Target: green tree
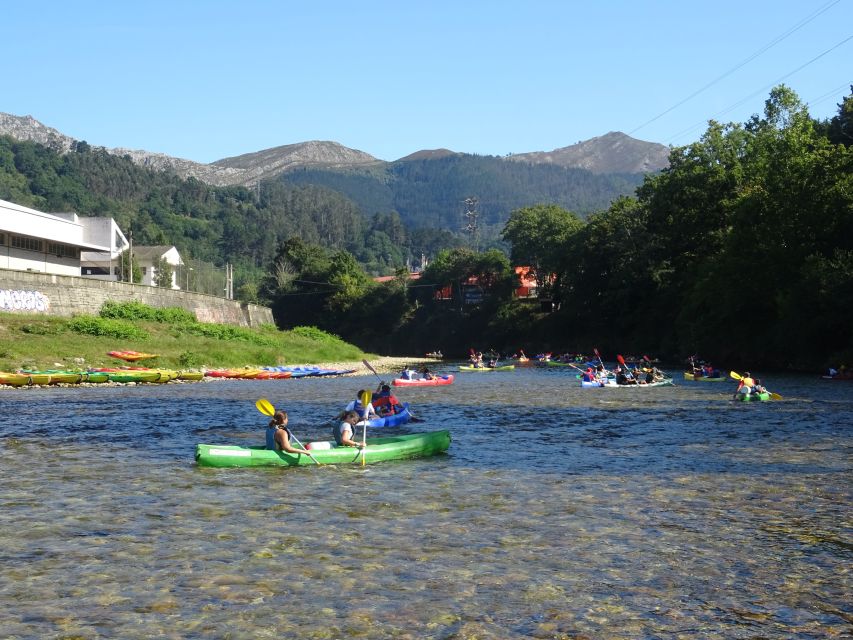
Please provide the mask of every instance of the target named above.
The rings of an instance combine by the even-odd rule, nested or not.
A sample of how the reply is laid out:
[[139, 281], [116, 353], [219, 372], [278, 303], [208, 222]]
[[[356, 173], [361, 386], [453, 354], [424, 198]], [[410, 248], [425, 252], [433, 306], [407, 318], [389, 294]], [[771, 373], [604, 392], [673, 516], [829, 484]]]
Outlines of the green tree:
[[119, 280], [125, 282], [140, 283], [142, 280], [142, 271], [135, 257], [131, 258], [130, 251], [126, 250], [119, 255]]
[[161, 257], [153, 263], [154, 275], [154, 285], [163, 288], [172, 288], [174, 271], [173, 267], [165, 258]]
[[575, 214], [555, 205], [537, 205], [523, 208], [512, 212], [502, 232], [502, 238], [511, 244], [511, 259], [514, 265], [529, 267], [536, 280], [539, 289], [545, 296], [550, 295], [551, 285], [558, 291], [565, 274], [564, 270], [566, 266], [563, 256], [570, 238], [583, 227], [583, 223]]

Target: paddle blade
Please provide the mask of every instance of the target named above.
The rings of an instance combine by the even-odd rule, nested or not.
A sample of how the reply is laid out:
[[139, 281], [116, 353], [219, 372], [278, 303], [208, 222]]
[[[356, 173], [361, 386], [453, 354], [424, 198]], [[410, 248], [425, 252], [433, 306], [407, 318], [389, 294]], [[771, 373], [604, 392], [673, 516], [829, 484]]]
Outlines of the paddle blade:
[[742, 380], [742, 376], [736, 372], [732, 371], [730, 371], [730, 377], [736, 380]]
[[266, 398], [262, 398], [257, 400], [255, 404], [258, 410], [265, 415], [272, 417], [275, 413], [275, 408]]
[[620, 354], [617, 355], [617, 360], [622, 366], [626, 366], [626, 363], [624, 357]]
[[776, 393], [770, 393], [770, 395], [771, 399], [776, 400], [782, 400], [783, 398], [780, 394]]
[[360, 398], [361, 404], [365, 407], [371, 402], [372, 396], [371, 392], [367, 390], [365, 390], [362, 394]]
[[362, 362], [366, 368], [376, 375], [377, 373], [373, 366], [365, 359], [363, 359]]

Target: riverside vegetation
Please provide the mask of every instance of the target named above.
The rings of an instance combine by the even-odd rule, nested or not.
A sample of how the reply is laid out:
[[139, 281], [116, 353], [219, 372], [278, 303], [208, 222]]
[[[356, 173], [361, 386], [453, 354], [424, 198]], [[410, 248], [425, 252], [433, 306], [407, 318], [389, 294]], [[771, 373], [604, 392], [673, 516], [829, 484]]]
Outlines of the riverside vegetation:
[[[174, 244], [185, 256], [235, 266], [235, 291], [241, 300], [271, 306], [279, 329], [314, 326], [377, 353], [424, 353], [436, 349], [460, 357], [473, 347], [503, 351], [588, 351], [649, 353], [674, 362], [694, 353], [732, 367], [819, 370], [853, 360], [853, 335], [849, 330], [853, 301], [853, 93], [845, 97], [831, 120], [814, 120], [793, 90], [781, 85], [772, 90], [762, 112], [742, 124], [712, 122], [697, 142], [671, 149], [668, 169], [645, 176], [633, 197], [607, 198], [608, 208], [591, 214], [576, 201], [568, 211], [555, 191], [526, 191], [518, 183], [512, 210], [495, 217], [483, 199], [477, 233], [464, 238], [456, 216], [442, 216], [488, 182], [441, 183], [432, 217], [419, 216], [417, 226], [406, 227], [404, 201], [429, 202], [424, 193], [412, 191], [409, 198], [388, 200], [380, 211], [363, 210], [345, 191], [268, 181], [249, 188], [213, 188], [196, 181], [146, 170], [83, 144], [62, 157], [45, 147], [0, 137], [0, 198], [51, 211], [75, 211], [83, 215], [111, 215], [142, 244]], [[520, 266], [536, 279], [538, 299], [520, 300], [514, 296]], [[415, 282], [406, 267], [423, 254], [430, 262]], [[452, 158], [440, 163], [451, 179], [458, 170]], [[396, 274], [390, 282], [374, 283], [371, 274]], [[421, 160], [410, 168], [417, 173], [431, 164]]]
[[290, 364], [314, 364], [323, 362], [358, 361], [367, 354], [336, 336], [313, 327], [295, 327], [284, 332], [269, 324], [258, 328], [246, 328], [229, 325], [198, 323], [191, 313], [179, 308], [156, 309], [137, 302], [123, 303], [106, 302], [97, 316], [85, 315], [63, 318], [32, 314], [0, 313], [0, 370], [13, 371], [20, 368], [47, 369], [60, 367], [71, 369], [116, 365], [117, 361], [106, 353], [120, 348], [156, 353], [159, 357], [143, 362], [149, 366], [184, 369], [215, 367], [268, 366]]

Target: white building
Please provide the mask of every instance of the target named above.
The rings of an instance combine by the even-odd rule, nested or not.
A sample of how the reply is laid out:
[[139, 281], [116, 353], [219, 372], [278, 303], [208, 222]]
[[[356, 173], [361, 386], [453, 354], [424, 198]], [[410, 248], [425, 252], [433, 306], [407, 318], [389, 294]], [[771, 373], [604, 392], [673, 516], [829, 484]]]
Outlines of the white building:
[[76, 214], [48, 214], [0, 199], [0, 268], [75, 276], [80, 276], [81, 251], [109, 254], [110, 248], [108, 243], [101, 244], [88, 240], [86, 236], [86, 226]]
[[140, 266], [142, 273], [142, 284], [155, 286], [157, 277], [157, 265], [163, 260], [172, 266], [171, 289], [179, 289], [177, 278], [178, 268], [184, 264], [181, 257], [175, 246], [161, 245], [159, 246], [133, 246], [132, 251], [133, 260]]
[[79, 220], [84, 226], [84, 240], [96, 245], [107, 245], [109, 249], [108, 253], [85, 251], [81, 251], [80, 267], [82, 276], [105, 280], [119, 280], [121, 276], [121, 264], [120, 257], [121, 253], [129, 248], [129, 242], [121, 230], [112, 218], [94, 217], [84, 217]]

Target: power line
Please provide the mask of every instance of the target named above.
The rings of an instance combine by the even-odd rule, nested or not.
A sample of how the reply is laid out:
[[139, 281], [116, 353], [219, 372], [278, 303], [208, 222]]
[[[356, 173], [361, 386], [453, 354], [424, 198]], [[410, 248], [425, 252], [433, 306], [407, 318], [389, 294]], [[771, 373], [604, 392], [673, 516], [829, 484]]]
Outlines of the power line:
[[716, 120], [720, 116], [724, 115], [752, 99], [756, 96], [777, 85], [785, 79], [795, 74], [824, 56], [853, 39], [853, 35], [851, 35], [831, 47], [795, 69], [756, 91], [750, 94], [741, 100], [727, 108], [715, 114], [707, 120], [682, 130], [670, 138], [669, 143], [685, 134], [697, 129], [704, 127], [710, 119]]
[[842, 0], [832, 0], [802, 20], [787, 31], [715, 79], [705, 85], [671, 107], [637, 127], [627, 134], [630, 135], [652, 123], [698, 95], [744, 66], [766, 51], [774, 46], [813, 20], [836, 4]]
[[853, 80], [850, 80], [839, 86], [814, 99], [807, 101], [805, 105], [812, 106], [818, 104], [834, 96], [837, 96], [839, 91], [850, 88], [853, 84]]

